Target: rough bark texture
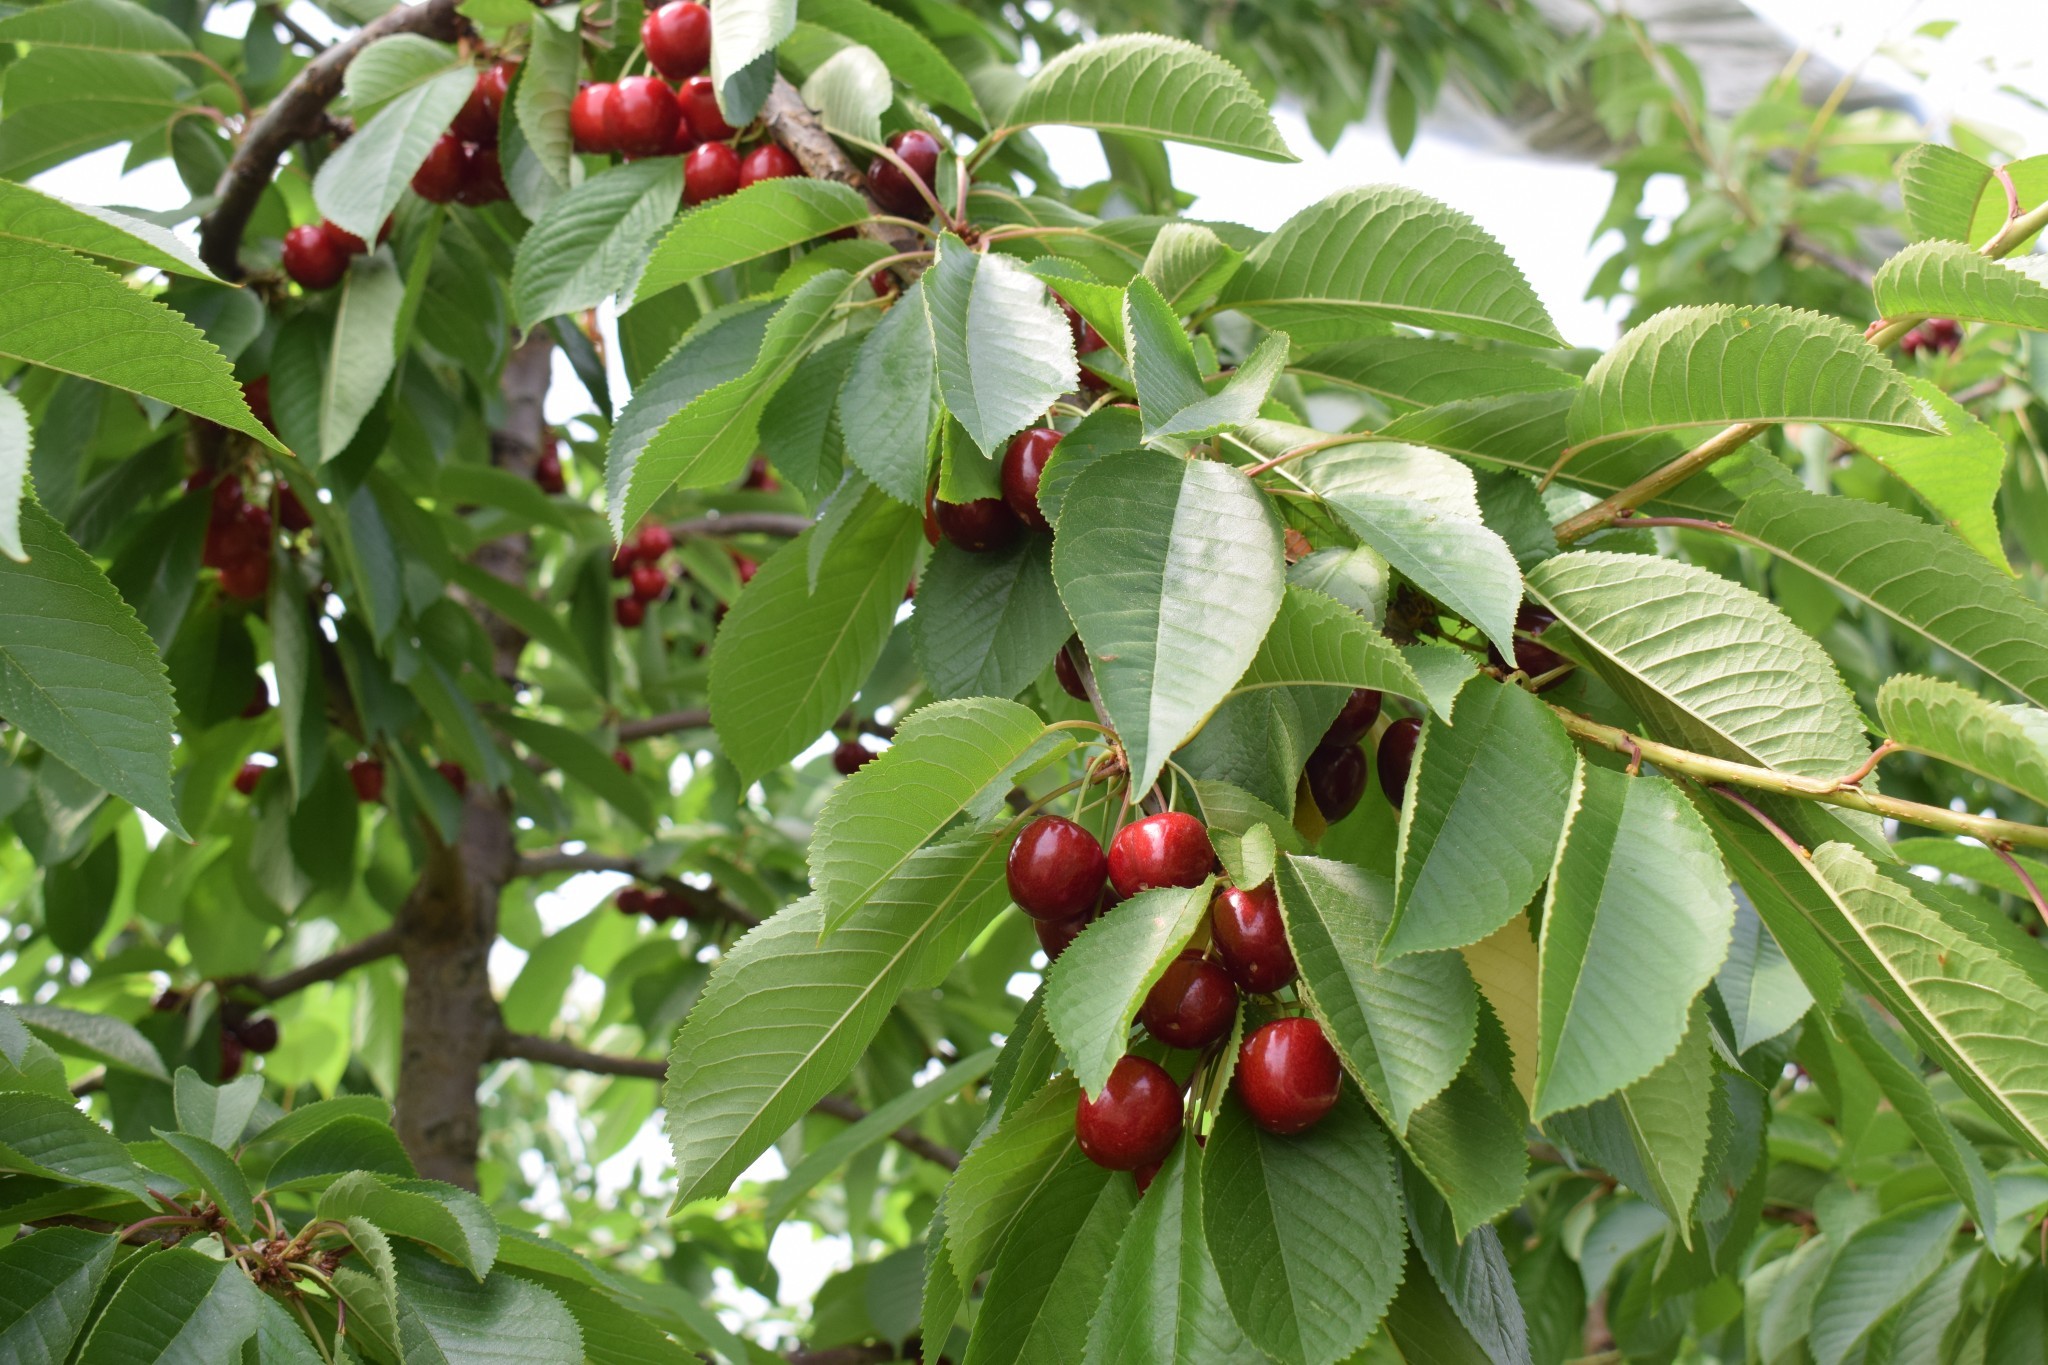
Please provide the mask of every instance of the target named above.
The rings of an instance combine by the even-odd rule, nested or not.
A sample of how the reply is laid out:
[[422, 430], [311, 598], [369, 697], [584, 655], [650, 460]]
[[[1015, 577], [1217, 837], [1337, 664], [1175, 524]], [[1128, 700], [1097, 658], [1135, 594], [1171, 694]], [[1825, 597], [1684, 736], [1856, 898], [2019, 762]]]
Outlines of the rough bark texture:
[[[778, 74], [760, 110], [760, 122], [771, 137], [797, 160], [807, 177], [840, 182], [866, 194], [866, 178], [804, 102], [798, 89]], [[919, 234], [906, 227], [888, 223], [865, 223], [859, 229], [861, 235], [887, 246], [892, 253], [915, 252], [926, 246]], [[922, 271], [918, 263], [908, 262], [891, 268], [906, 286]], [[878, 214], [888, 212], [870, 198], [871, 209]]]

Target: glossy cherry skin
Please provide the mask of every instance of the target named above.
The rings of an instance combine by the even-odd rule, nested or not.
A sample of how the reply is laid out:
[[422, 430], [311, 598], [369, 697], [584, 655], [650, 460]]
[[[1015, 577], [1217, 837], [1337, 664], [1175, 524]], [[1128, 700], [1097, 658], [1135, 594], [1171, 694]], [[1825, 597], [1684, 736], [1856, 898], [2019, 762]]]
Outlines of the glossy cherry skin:
[[232, 784], [238, 792], [246, 797], [252, 795], [260, 781], [268, 770], [268, 766], [251, 761], [244, 763], [237, 772]]
[[1293, 982], [1299, 973], [1286, 937], [1277, 894], [1271, 881], [1249, 890], [1228, 886], [1218, 891], [1211, 904], [1211, 925], [1215, 946], [1224, 971], [1238, 987], [1251, 994], [1269, 994]]
[[646, 607], [644, 602], [636, 597], [629, 596], [616, 599], [614, 605], [615, 620], [621, 628], [638, 628], [645, 619]]
[[500, 60], [479, 74], [469, 96], [451, 124], [451, 129], [461, 140], [479, 145], [495, 147], [499, 141], [501, 111], [517, 64]]
[[681, 82], [704, 71], [708, 64], [711, 47], [711, 21], [709, 9], [693, 0], [672, 0], [645, 17], [641, 29], [642, 41], [650, 61], [660, 73], [670, 81]]
[[381, 762], [373, 758], [363, 757], [349, 762], [346, 767], [347, 775], [359, 801], [363, 803], [376, 803], [381, 799], [385, 781], [385, 771]]
[[606, 125], [606, 112], [617, 87], [611, 82], [583, 83], [572, 102], [570, 112], [570, 123], [575, 150], [581, 153], [608, 154], [614, 151]]
[[1066, 920], [1048, 921], [1033, 919], [1032, 925], [1049, 964], [1057, 959], [1065, 950], [1095, 918], [1099, 917], [1097, 913], [1092, 913]]
[[1253, 1032], [1242, 1044], [1233, 1084], [1254, 1120], [1269, 1132], [1287, 1136], [1314, 1126], [1336, 1103], [1340, 1093], [1341, 1063], [1319, 1025], [1310, 1018], [1294, 1017], [1271, 1021]]
[[1398, 808], [1402, 803], [1406, 785], [1422, 726], [1421, 720], [1416, 718], [1402, 718], [1394, 721], [1383, 731], [1378, 747], [1376, 758], [1377, 775], [1381, 789], [1391, 804]]
[[674, 547], [674, 537], [667, 527], [658, 523], [650, 523], [639, 530], [632, 544], [632, 551], [640, 560], [652, 563], [668, 553]]
[[1183, 1114], [1180, 1088], [1162, 1066], [1146, 1058], [1127, 1054], [1116, 1063], [1100, 1093], [1091, 1100], [1084, 1094], [1078, 1098], [1075, 1125], [1077, 1141], [1083, 1154], [1096, 1164], [1112, 1170], [1134, 1170], [1159, 1162], [1170, 1152], [1179, 1135]]
[[1358, 688], [1350, 693], [1339, 712], [1326, 731], [1320, 743], [1326, 746], [1354, 745], [1363, 740], [1377, 719], [1382, 706], [1382, 694], [1377, 690]]
[[462, 185], [464, 150], [460, 139], [451, 134], [443, 134], [436, 142], [412, 178], [411, 187], [419, 197], [433, 203], [444, 204], [454, 201]]
[[1001, 467], [1001, 484], [1003, 501], [1027, 527], [1039, 531], [1050, 531], [1050, 525], [1038, 503], [1038, 491], [1044, 467], [1063, 435], [1053, 428], [1035, 427], [1020, 432], [1008, 444]]
[[843, 741], [835, 748], [832, 758], [834, 769], [842, 776], [850, 776], [875, 757], [875, 753], [864, 746], [854, 737]]
[[607, 138], [616, 150], [630, 157], [661, 155], [667, 152], [674, 137], [681, 112], [669, 87], [656, 77], [634, 76], [620, 80], [605, 107], [605, 126]]
[[761, 181], [770, 179], [800, 177], [803, 173], [801, 166], [791, 154], [777, 144], [767, 143], [754, 149], [743, 158], [740, 165], [739, 187], [743, 189]]
[[1081, 825], [1059, 816], [1044, 815], [1020, 831], [1006, 857], [1007, 881], [1012, 900], [1031, 918], [1050, 922], [1074, 919], [1088, 914], [1098, 902], [1109, 866], [1098, 840]]
[[274, 1050], [280, 1041], [279, 1025], [273, 1017], [246, 1020], [236, 1029], [236, 1035], [248, 1051], [260, 1054], [266, 1054]]
[[242, 388], [245, 400], [253, 415], [267, 428], [274, 425], [269, 396], [269, 380], [267, 374], [242, 383]]
[[695, 136], [702, 141], [719, 141], [731, 138], [737, 130], [727, 123], [717, 102], [715, 87], [708, 76], [698, 76], [684, 83], [676, 99]]
[[1127, 824], [1114, 835], [1108, 855], [1109, 875], [1119, 897], [1128, 897], [1147, 889], [1197, 886], [1212, 872], [1216, 857], [1205, 827], [1196, 817], [1182, 812], [1164, 812]]
[[[1516, 631], [1514, 667], [1533, 680], [1542, 677], [1566, 666], [1570, 662], [1564, 656], [1533, 640], [1520, 637], [1540, 635], [1556, 621], [1555, 615], [1547, 609], [1533, 604], [1524, 604], [1518, 612], [1515, 622]], [[1508, 671], [1508, 666], [1495, 646], [1488, 645], [1489, 661], [1497, 668]], [[1562, 676], [1537, 689], [1543, 691], [1565, 680]]]
[[703, 144], [690, 151], [684, 161], [685, 182], [684, 202], [693, 206], [732, 194], [740, 187], [742, 170], [738, 156], [729, 145], [723, 142], [712, 141]]
[[509, 196], [497, 150], [491, 147], [464, 145], [461, 184], [456, 196], [458, 203], [475, 206], [506, 200]]
[[[322, 231], [334, 245], [348, 255], [366, 254], [368, 248], [363, 239], [327, 220], [323, 220], [320, 225]], [[380, 233], [380, 240], [388, 234], [388, 222], [385, 232]]]
[[559, 456], [555, 452], [549, 451], [542, 454], [536, 462], [534, 473], [535, 484], [547, 495], [560, 495], [566, 488], [563, 466]]
[[1237, 992], [1224, 968], [1192, 949], [1172, 961], [1148, 993], [1137, 1018], [1154, 1038], [1173, 1047], [1193, 1050], [1206, 1047], [1228, 1034], [1235, 1015]]
[[[868, 167], [868, 189], [875, 201], [888, 212], [922, 222], [931, 216], [933, 210], [924, 195], [896, 164], [877, 155]], [[922, 129], [909, 129], [891, 136], [886, 144], [927, 188], [933, 186], [941, 147], [934, 135]]]
[[650, 900], [648, 893], [640, 887], [628, 887], [618, 892], [615, 901], [616, 907], [620, 913], [637, 916], [647, 912]]
[[937, 509], [937, 485], [935, 483], [927, 488], [923, 508], [923, 533], [929, 545], [936, 547], [941, 536], [941, 530]]
[[936, 502], [937, 525], [945, 538], [960, 548], [975, 553], [986, 553], [1006, 548], [1022, 534], [1023, 524], [1002, 498], [984, 498], [962, 503]]
[[669, 580], [667, 573], [658, 566], [644, 562], [635, 565], [628, 575], [633, 596], [642, 602], [651, 602], [660, 598], [668, 590]]
[[1363, 749], [1357, 744], [1333, 745], [1323, 744], [1312, 753], [1306, 765], [1305, 774], [1311, 797], [1325, 822], [1332, 824], [1342, 819], [1355, 809], [1366, 788], [1368, 777], [1368, 766]]
[[288, 482], [280, 481], [276, 489], [277, 522], [286, 530], [295, 534], [310, 529], [313, 525], [310, 514]]
[[1078, 667], [1072, 658], [1072, 646], [1062, 648], [1056, 656], [1054, 665], [1056, 677], [1063, 690], [1074, 699], [1086, 702], [1089, 697]]
[[296, 283], [307, 290], [326, 290], [338, 284], [347, 271], [348, 255], [316, 223], [291, 228], [283, 238], [282, 260], [286, 271]]

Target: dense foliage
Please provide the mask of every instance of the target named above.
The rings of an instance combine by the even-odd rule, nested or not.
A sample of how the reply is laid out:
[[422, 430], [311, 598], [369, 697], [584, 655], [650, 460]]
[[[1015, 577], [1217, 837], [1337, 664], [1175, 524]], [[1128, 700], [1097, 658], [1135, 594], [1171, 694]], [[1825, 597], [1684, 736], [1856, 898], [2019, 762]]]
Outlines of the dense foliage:
[[[233, 39], [188, 5], [62, 0], [0, 17], [0, 653], [0, 903], [10, 903], [0, 991], [0, 1359], [90, 1361], [772, 1360], [789, 1342], [712, 1307], [777, 1290], [766, 1247], [791, 1223], [845, 1235], [855, 1257], [801, 1320], [798, 1359], [1113, 1362], [1648, 1359], [1896, 1362], [2036, 1359], [2048, 1338], [2048, 861], [2048, 458], [2040, 444], [2048, 163], [1922, 142], [1897, 114], [1807, 108], [1787, 83], [1732, 122], [1707, 114], [1685, 62], [1626, 19], [1564, 44], [1518, 6], [1311, 7], [1080, 5], [1047, 17], [934, 0], [720, 0], [709, 10], [471, 0], [351, 14], [358, 31], [326, 49], [266, 7]], [[1398, 143], [1447, 77], [1499, 107], [1565, 86], [1616, 138], [1618, 252], [1596, 288], [1632, 299], [1630, 330], [1605, 354], [1571, 349], [1500, 244], [1457, 210], [1395, 185], [1339, 190], [1270, 232], [1182, 217], [1163, 142], [1291, 161], [1259, 88], [1308, 90], [1319, 137], [1361, 115], [1383, 50], [1382, 98]], [[18, 182], [91, 149], [125, 141], [135, 164], [168, 157], [195, 198], [160, 221], [70, 204]], [[1113, 180], [1063, 187], [1031, 129], [1096, 129]], [[558, 358], [594, 400], [564, 431], [542, 414]], [[1655, 233], [1641, 196], [1653, 173], [1682, 175], [1690, 206]], [[658, 1110], [673, 1156], [632, 1172]]]

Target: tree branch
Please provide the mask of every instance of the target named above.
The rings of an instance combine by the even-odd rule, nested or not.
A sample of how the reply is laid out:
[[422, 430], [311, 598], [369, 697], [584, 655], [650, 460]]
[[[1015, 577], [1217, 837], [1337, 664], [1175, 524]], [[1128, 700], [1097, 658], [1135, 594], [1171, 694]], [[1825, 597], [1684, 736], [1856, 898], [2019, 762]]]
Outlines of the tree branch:
[[[664, 1081], [667, 1067], [664, 1061], [590, 1052], [561, 1040], [510, 1032], [500, 1035], [493, 1053], [498, 1057], [523, 1059], [598, 1074]], [[901, 1128], [890, 1134], [893, 1140], [914, 1154], [954, 1170], [962, 1159], [957, 1151], [934, 1142], [911, 1129]], [[814, 1112], [853, 1123], [868, 1117], [868, 1112], [852, 1100], [837, 1096], [826, 1096], [811, 1107]]]
[[243, 274], [238, 257], [243, 231], [284, 152], [295, 142], [316, 132], [327, 105], [341, 92], [344, 71], [360, 52], [378, 39], [398, 33], [412, 33], [451, 42], [467, 27], [456, 11], [456, 0], [426, 0], [394, 9], [323, 51], [306, 65], [270, 106], [248, 126], [243, 139], [216, 186], [216, 208], [201, 222], [199, 257], [223, 280], [239, 280]]
[[708, 708], [693, 708], [620, 722], [616, 734], [622, 742], [670, 734], [684, 730], [710, 728], [711, 720]]
[[[864, 176], [804, 102], [799, 90], [778, 74], [763, 104], [759, 117], [768, 134], [795, 158], [807, 176], [845, 184], [865, 194], [867, 189]], [[924, 241], [910, 228], [894, 223], [870, 222], [860, 225], [858, 233], [887, 247], [892, 255], [924, 251]], [[921, 273], [921, 262], [902, 262], [890, 268], [906, 287]], [[870, 197], [872, 213], [887, 216], [887, 211]]]
[[519, 856], [514, 868], [514, 876], [538, 876], [561, 872], [605, 871], [622, 873], [655, 885], [683, 900], [689, 907], [689, 918], [722, 918], [749, 928], [762, 923], [759, 918], [713, 891], [693, 887], [674, 877], [648, 871], [635, 859], [620, 855], [609, 855], [589, 852], [571, 853], [557, 851]]
[[267, 1000], [276, 1000], [318, 983], [334, 980], [363, 965], [399, 953], [401, 945], [401, 934], [395, 923], [315, 961], [270, 979], [242, 978], [228, 984], [247, 988]]
[[668, 528], [677, 542], [694, 537], [716, 537], [758, 534], [792, 538], [801, 534], [813, 525], [812, 519], [801, 514], [768, 512], [737, 512], [718, 514], [671, 523]]

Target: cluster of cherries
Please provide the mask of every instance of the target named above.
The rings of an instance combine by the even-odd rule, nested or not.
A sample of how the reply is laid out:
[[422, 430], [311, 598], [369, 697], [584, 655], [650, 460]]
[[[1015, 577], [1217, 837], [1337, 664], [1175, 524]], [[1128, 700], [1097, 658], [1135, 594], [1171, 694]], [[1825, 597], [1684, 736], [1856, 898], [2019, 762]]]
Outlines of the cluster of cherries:
[[[1135, 821], [1116, 832], [1107, 854], [1085, 827], [1059, 816], [1041, 816], [1020, 832], [1007, 857], [1008, 888], [1015, 903], [1029, 915], [1049, 958], [1056, 958], [1102, 911], [1130, 896], [1156, 888], [1200, 886], [1218, 863], [1203, 823], [1184, 812], [1165, 812]], [[1200, 1051], [1225, 1039], [1235, 1019], [1239, 992], [1267, 996], [1291, 984], [1298, 974], [1271, 881], [1255, 888], [1219, 888], [1210, 904], [1209, 929], [1215, 956], [1190, 947], [1172, 961], [1148, 993], [1137, 1016], [1149, 1035], [1171, 1047]], [[1315, 1020], [1290, 1016], [1261, 1025], [1242, 1042], [1233, 1079], [1239, 1096], [1256, 1122], [1275, 1134], [1299, 1133], [1319, 1121], [1339, 1098], [1340, 1070], [1337, 1056]], [[1183, 1089], [1164, 1067], [1148, 1058], [1129, 1053], [1118, 1060], [1099, 1095], [1078, 1100], [1075, 1131], [1082, 1152], [1104, 1168], [1135, 1171], [1142, 1189], [1178, 1139], [1184, 1115]]]
[[186, 489], [189, 494], [206, 493], [210, 500], [208, 523], [202, 546], [202, 565], [218, 570], [222, 591], [243, 601], [262, 599], [269, 586], [275, 525], [295, 534], [312, 527], [311, 516], [288, 484], [281, 481], [274, 487], [275, 519], [270, 508], [249, 498], [240, 478], [230, 473], [199, 471], [187, 478]]
[[[247, 1051], [265, 1055], [274, 1050], [280, 1041], [279, 1025], [273, 1017], [251, 1018], [249, 1006], [240, 1001], [223, 996], [220, 1008], [220, 1034], [221, 1062], [219, 1079], [224, 1081], [238, 1074]], [[152, 1003], [153, 1010], [164, 1013], [176, 1013], [184, 1011], [190, 1002], [190, 993], [176, 989], [166, 989]]]
[[1027, 531], [1048, 532], [1052, 529], [1039, 504], [1038, 491], [1045, 465], [1063, 434], [1050, 427], [1032, 427], [1017, 434], [1007, 445], [1000, 469], [1001, 496], [956, 503], [939, 500], [936, 482], [928, 488], [924, 510], [924, 531], [927, 541], [935, 546], [941, 536], [965, 551], [988, 554], [1006, 548]]
[[620, 913], [631, 916], [646, 916], [652, 923], [661, 924], [691, 917], [691, 907], [687, 898], [672, 890], [660, 888], [651, 891], [636, 886], [622, 889], [615, 898], [615, 907]]
[[1561, 654], [1530, 637], [1539, 636], [1556, 621], [1555, 614], [1542, 606], [1526, 602], [1519, 610], [1514, 624], [1517, 632], [1512, 670], [1497, 648], [1489, 643], [1488, 654], [1492, 666], [1504, 672], [1518, 670], [1533, 680], [1556, 674], [1536, 688], [1539, 692], [1548, 690], [1564, 680], [1565, 675], [1561, 671], [1571, 662]]
[[501, 112], [518, 63], [501, 59], [480, 72], [469, 96], [445, 133], [437, 140], [412, 178], [411, 187], [421, 198], [436, 204], [455, 202], [475, 206], [509, 199], [498, 151]]
[[1959, 349], [1962, 339], [1962, 331], [1957, 321], [1949, 318], [1930, 318], [1906, 332], [1899, 342], [1901, 352], [1910, 358], [1924, 352], [1952, 353]]
[[[316, 224], [305, 224], [290, 229], [283, 239], [282, 262], [287, 274], [304, 289], [318, 291], [335, 287], [346, 273], [350, 257], [367, 253], [368, 246], [363, 239], [324, 219]], [[388, 239], [392, 224], [388, 217], [378, 235], [379, 245]]]
[[671, 589], [671, 577], [659, 562], [674, 546], [673, 536], [664, 525], [650, 524], [640, 529], [635, 537], [621, 545], [615, 552], [611, 567], [612, 578], [627, 580], [629, 593], [614, 602], [615, 621], [622, 628], [637, 628], [643, 624], [648, 604], [664, 597]]
[[833, 751], [832, 762], [835, 770], [842, 776], [851, 776], [876, 756], [875, 752], [862, 744], [857, 736], [849, 736], [841, 741]]

